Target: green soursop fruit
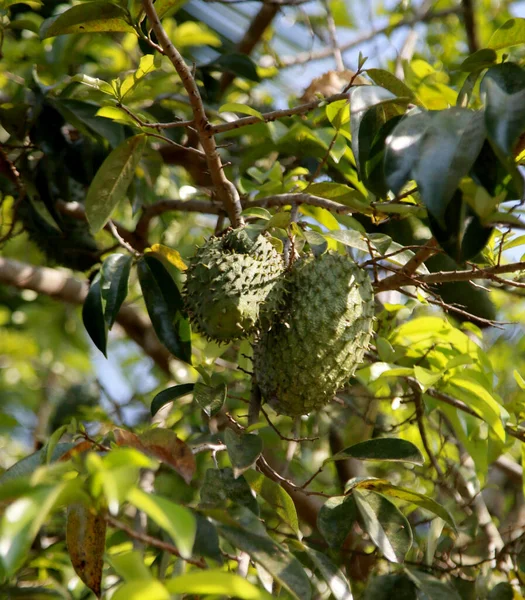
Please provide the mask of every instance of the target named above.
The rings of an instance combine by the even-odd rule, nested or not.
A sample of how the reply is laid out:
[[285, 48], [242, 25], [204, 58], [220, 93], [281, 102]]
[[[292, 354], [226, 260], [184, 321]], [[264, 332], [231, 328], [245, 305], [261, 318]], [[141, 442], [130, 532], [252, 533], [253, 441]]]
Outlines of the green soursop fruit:
[[220, 238], [212, 238], [205, 243], [191, 260], [188, 267], [185, 288], [186, 306], [192, 322], [200, 332], [215, 340], [228, 341], [248, 336], [258, 328], [262, 322], [267, 322], [278, 307], [283, 297], [284, 290], [281, 276], [285, 270], [282, 257], [264, 236], [242, 228], [230, 231]]
[[286, 306], [269, 330], [263, 331], [254, 348], [255, 377], [265, 400], [279, 413], [291, 416], [299, 416], [320, 408], [333, 399], [337, 391], [346, 383], [362, 360], [371, 338], [374, 307], [372, 286], [366, 271], [358, 267], [349, 257], [334, 253], [327, 253], [318, 258], [308, 257], [299, 260], [292, 269], [287, 286], [288, 292]]

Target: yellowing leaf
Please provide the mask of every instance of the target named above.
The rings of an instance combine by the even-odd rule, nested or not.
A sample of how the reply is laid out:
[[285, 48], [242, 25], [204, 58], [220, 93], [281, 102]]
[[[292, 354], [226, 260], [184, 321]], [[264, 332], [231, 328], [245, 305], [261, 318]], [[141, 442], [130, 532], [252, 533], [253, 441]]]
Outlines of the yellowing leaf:
[[177, 250], [173, 249], [161, 244], [153, 244], [146, 252], [153, 252], [158, 254], [165, 258], [174, 266], [180, 271], [184, 271], [188, 268], [186, 264], [183, 260], [180, 254]]
[[100, 596], [103, 564], [103, 556], [105, 549], [105, 542], [106, 522], [103, 514], [93, 512], [86, 506], [77, 503], [68, 506], [66, 534], [67, 547], [70, 558], [75, 571], [80, 578], [93, 592], [96, 596]]

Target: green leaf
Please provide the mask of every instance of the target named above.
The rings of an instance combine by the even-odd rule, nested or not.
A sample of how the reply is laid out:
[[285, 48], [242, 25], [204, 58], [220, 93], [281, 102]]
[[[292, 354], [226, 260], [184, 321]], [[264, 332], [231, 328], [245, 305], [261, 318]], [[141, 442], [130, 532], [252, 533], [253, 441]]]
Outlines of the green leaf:
[[219, 539], [216, 527], [204, 516], [196, 512], [197, 528], [195, 540], [193, 548], [193, 554], [196, 556], [202, 556], [210, 558], [220, 565], [224, 563], [219, 544]]
[[387, 90], [396, 96], [401, 97], [409, 98], [413, 103], [420, 104], [413, 91], [402, 81], [387, 70], [371, 68], [366, 70], [366, 74], [379, 86]]
[[231, 112], [243, 114], [258, 117], [262, 122], [264, 119], [261, 113], [255, 109], [249, 106], [243, 104], [237, 103], [226, 103], [219, 108], [219, 112]]
[[151, 416], [153, 416], [166, 404], [190, 393], [194, 391], [195, 384], [183, 384], [170, 387], [160, 392], [153, 398], [150, 409]]
[[255, 434], [244, 434], [238, 435], [231, 429], [227, 429], [224, 433], [224, 438], [230, 460], [232, 464], [234, 476], [236, 478], [250, 468], [251, 468], [261, 453], [263, 448], [263, 443], [261, 438]]
[[86, 215], [94, 232], [100, 231], [110, 217], [117, 204], [125, 195], [132, 180], [146, 144], [147, 137], [142, 133], [127, 139], [110, 153], [97, 172], [90, 186], [85, 201]]
[[397, 574], [384, 575], [370, 578], [370, 583], [365, 592], [362, 600], [391, 600], [394, 598], [401, 600], [431, 600], [425, 597], [424, 599], [417, 594], [417, 588], [411, 579], [403, 573]]
[[117, 554], [110, 554], [108, 557], [108, 561], [117, 574], [126, 581], [140, 580], [145, 581], [149, 579], [153, 579], [151, 572], [144, 563], [144, 559], [142, 553], [136, 550]]
[[82, 308], [82, 317], [85, 328], [91, 339], [97, 348], [107, 357], [107, 327], [105, 318], [102, 298], [101, 281], [101, 274], [99, 270], [92, 282]]
[[147, 514], [155, 523], [169, 534], [175, 543], [183, 558], [190, 558], [192, 554], [192, 550], [195, 538], [196, 530], [196, 519], [191, 511], [165, 498], [152, 494], [148, 494], [137, 488], [133, 488], [128, 494], [127, 498], [130, 503]]
[[475, 72], [491, 66], [497, 62], [498, 53], [494, 50], [489, 48], [484, 48], [477, 51], [467, 57], [460, 66], [460, 70], [468, 72]]
[[394, 194], [399, 194], [404, 186], [412, 177], [412, 169], [420, 154], [420, 145], [425, 133], [430, 126], [434, 114], [415, 108], [408, 112], [387, 138], [384, 160], [384, 169], [387, 184]]
[[341, 460], [348, 458], [354, 458], [360, 460], [378, 460], [394, 462], [407, 462], [420, 465], [424, 464], [424, 459], [418, 448], [410, 442], [402, 439], [392, 438], [376, 438], [359, 443], [349, 447], [326, 459], [325, 463], [330, 461]]
[[332, 200], [341, 204], [355, 209], [359, 212], [366, 213], [370, 213], [369, 201], [367, 201], [359, 191], [354, 189], [349, 186], [343, 184], [330, 182], [320, 182], [311, 184], [308, 188], [308, 193], [315, 196]]
[[186, 4], [187, 0], [158, 0], [155, 4], [155, 9], [160, 20], [169, 13], [170, 16], [172, 16], [181, 8]]
[[419, 591], [418, 598], [420, 597], [431, 600], [461, 600], [461, 597], [457, 591], [450, 585], [428, 574], [421, 571], [407, 569], [406, 572], [407, 576], [414, 582]]
[[167, 580], [166, 585], [167, 589], [173, 594], [216, 595], [232, 597], [238, 598], [242, 600], [269, 600], [271, 597], [268, 593], [258, 588], [241, 576], [216, 569], [207, 569], [209, 570], [189, 573]]
[[44, 447], [17, 462], [0, 475], [0, 485], [3, 485], [9, 481], [24, 477], [31, 474], [39, 467], [46, 463], [51, 463], [56, 461], [77, 444], [71, 443], [59, 443], [53, 448], [50, 458], [47, 454], [47, 448]]
[[100, 286], [102, 299], [104, 306], [104, 316], [108, 329], [111, 329], [115, 321], [119, 311], [128, 293], [128, 283], [132, 261], [132, 257], [124, 254], [112, 254], [104, 260], [101, 270]]
[[175, 357], [191, 365], [191, 332], [189, 322], [183, 311], [183, 300], [177, 286], [164, 265], [150, 253], [143, 256], [137, 263], [139, 281], [143, 294], [146, 307], [156, 333], [160, 340]]
[[506, 582], [501, 582], [494, 587], [487, 596], [487, 600], [513, 600], [515, 597], [513, 588], [511, 584]]
[[497, 50], [525, 43], [525, 19], [521, 18], [512, 18], [504, 23], [501, 27], [494, 32], [489, 40], [487, 46], [491, 49]]
[[219, 525], [219, 534], [240, 550], [249, 554], [251, 558], [265, 569], [297, 600], [310, 600], [312, 596], [310, 581], [299, 561], [289, 552], [270, 538], [254, 534], [249, 531], [224, 525]]
[[40, 29], [40, 38], [44, 39], [64, 34], [95, 32], [126, 32], [135, 33], [129, 22], [129, 16], [126, 10], [119, 6], [103, 0], [98, 0], [76, 5], [57, 16], [45, 20]]
[[335, 600], [353, 600], [353, 596], [350, 588], [350, 584], [340, 569], [331, 561], [329, 557], [322, 553], [307, 547], [305, 549], [307, 554], [312, 561], [315, 567], [320, 573], [322, 577], [327, 584]]
[[334, 102], [327, 104], [325, 109], [327, 117], [335, 129], [338, 130], [349, 122], [350, 118], [350, 109], [349, 104], [347, 100], [342, 100]]
[[79, 486], [72, 481], [33, 490], [31, 493], [19, 498], [6, 507], [0, 520], [0, 565], [7, 577], [11, 577], [24, 563], [29, 557], [32, 543], [50, 513], [71, 488]]
[[278, 484], [266, 477], [262, 474], [255, 471], [248, 471], [244, 475], [250, 486], [258, 495], [262, 497], [277, 514], [292, 530], [298, 536], [300, 532], [297, 513], [294, 502], [286, 491]]
[[387, 119], [384, 108], [389, 103], [395, 112], [394, 104], [407, 103], [409, 98], [399, 98], [384, 88], [377, 86], [358, 86], [350, 90], [350, 127], [352, 139], [352, 149], [360, 177], [363, 179], [364, 168], [368, 153], [375, 135]]
[[[485, 96], [486, 101], [485, 116], [485, 123], [487, 134], [496, 155], [511, 175], [518, 196], [523, 195], [523, 178], [516, 166], [514, 158], [514, 148], [520, 136], [525, 130], [525, 71], [517, 65], [512, 63], [505, 63], [493, 67], [488, 70], [481, 83], [480, 90]], [[489, 189], [489, 194], [493, 191]]]
[[141, 82], [144, 77], [150, 73], [156, 70], [154, 63], [154, 56], [151, 54], [146, 54], [140, 58], [139, 66], [135, 72], [129, 75], [121, 82], [118, 88], [120, 99], [124, 99], [124, 97], [135, 89]]
[[391, 484], [385, 480], [372, 479], [361, 482], [354, 483], [352, 479], [347, 485], [355, 485], [356, 487], [369, 489], [381, 494], [396, 498], [414, 504], [419, 507], [435, 514], [445, 521], [455, 529], [455, 524], [453, 518], [447, 509], [426, 495]]
[[208, 469], [201, 489], [201, 502], [205, 505], [216, 507], [222, 507], [228, 505], [229, 501], [234, 502], [248, 509], [257, 516], [259, 513], [259, 508], [257, 503], [245, 478], [242, 476], [235, 478], [231, 468], [223, 468], [221, 469]]
[[218, 386], [210, 386], [198, 381], [195, 385], [194, 395], [194, 399], [207, 416], [211, 417], [218, 413], [224, 404], [227, 396], [227, 387], [225, 383]]
[[[417, 182], [421, 197], [428, 210], [438, 223], [445, 228], [445, 214], [449, 203], [453, 197], [463, 177], [468, 174], [481, 150], [485, 137], [485, 130], [482, 113], [459, 107], [455, 107], [433, 113], [430, 122], [424, 131], [421, 143], [417, 145], [417, 155], [411, 169], [412, 178]], [[402, 143], [398, 135], [397, 140]], [[392, 135], [397, 131], [396, 127]]]
[[335, 496], [327, 500], [320, 510], [317, 519], [317, 525], [319, 530], [331, 548], [340, 549], [346, 538], [352, 529], [357, 517], [357, 509], [354, 498], [351, 494], [346, 496]]
[[119, 587], [112, 596], [112, 600], [144, 600], [145, 598], [159, 600], [170, 600], [172, 596], [165, 586], [158, 580], [148, 579], [144, 580], [136, 579]]
[[172, 37], [172, 41], [176, 48], [183, 48], [187, 47], [208, 45], [214, 47], [220, 47], [222, 44], [220, 37], [203, 23], [192, 21], [184, 21], [176, 28]]
[[355, 488], [352, 492], [365, 529], [374, 543], [388, 560], [395, 562], [402, 562], [406, 554], [411, 548], [413, 539], [410, 524], [404, 516], [395, 505], [380, 494]]
[[270, 212], [266, 209], [258, 207], [248, 208], [243, 210], [241, 214], [245, 217], [255, 217], [260, 218], [266, 220], [270, 220], [272, 216]]
[[508, 413], [505, 409], [493, 396], [483, 383], [476, 381], [468, 375], [455, 376], [447, 382], [446, 390], [475, 410], [480, 416], [491, 428], [499, 439], [504, 443], [506, 439], [506, 435], [504, 426], [509, 417]]

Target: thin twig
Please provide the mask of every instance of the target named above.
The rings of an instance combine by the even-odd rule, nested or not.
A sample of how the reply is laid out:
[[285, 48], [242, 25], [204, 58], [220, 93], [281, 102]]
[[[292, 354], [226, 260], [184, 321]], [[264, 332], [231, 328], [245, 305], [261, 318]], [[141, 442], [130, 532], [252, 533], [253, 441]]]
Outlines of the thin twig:
[[238, 191], [225, 175], [220, 156], [217, 150], [213, 129], [208, 119], [198, 87], [190, 69], [167, 35], [160, 21], [153, 4], [153, 0], [143, 0], [143, 5], [151, 26], [164, 53], [169, 58], [182, 81], [189, 98], [194, 118], [194, 125], [207, 160], [208, 168], [218, 198], [222, 201], [232, 223], [235, 228], [243, 225], [243, 220], [241, 215], [242, 209]]
[[188, 563], [202, 569], [207, 568], [204, 559], [195, 559], [182, 557], [178, 549], [172, 544], [165, 542], [147, 534], [136, 531], [131, 527], [125, 523], [107, 514], [105, 517], [106, 522], [111, 526], [124, 532], [132, 538], [140, 541], [151, 546], [155, 547], [184, 560]]

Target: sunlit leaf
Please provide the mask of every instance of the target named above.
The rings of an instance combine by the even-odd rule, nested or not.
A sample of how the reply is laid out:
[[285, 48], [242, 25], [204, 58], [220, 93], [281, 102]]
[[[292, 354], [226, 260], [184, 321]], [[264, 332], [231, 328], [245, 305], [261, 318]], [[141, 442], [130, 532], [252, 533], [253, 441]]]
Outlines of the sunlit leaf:
[[229, 573], [215, 569], [211, 569], [201, 572], [187, 573], [171, 579], [166, 582], [166, 586], [169, 591], [174, 594], [217, 595], [231, 596], [243, 600], [267, 600], [272, 597], [262, 590], [258, 588], [244, 578], [232, 573]]
[[167, 532], [173, 540], [181, 554], [185, 559], [191, 557], [196, 530], [196, 521], [194, 516], [190, 510], [186, 508], [176, 504], [170, 500], [153, 494], [147, 494], [137, 488], [133, 488], [128, 495], [128, 501], [139, 509], [146, 513], [156, 524]]
[[377, 460], [399, 462], [407, 462], [421, 465], [424, 463], [424, 459], [418, 448], [410, 442], [402, 439], [392, 438], [376, 438], [359, 443], [349, 447], [328, 458], [325, 462], [336, 460], [343, 460], [350, 457], [361, 460]]
[[111, 152], [97, 172], [89, 188], [85, 202], [86, 214], [89, 222], [94, 232], [101, 230], [122, 198], [123, 199], [132, 180], [146, 144], [146, 137], [143, 133], [129, 138]]
[[44, 39], [59, 35], [75, 33], [100, 32], [135, 32], [129, 22], [129, 17], [127, 11], [118, 5], [100, 0], [75, 5], [57, 16], [45, 20], [40, 29], [40, 38]]

